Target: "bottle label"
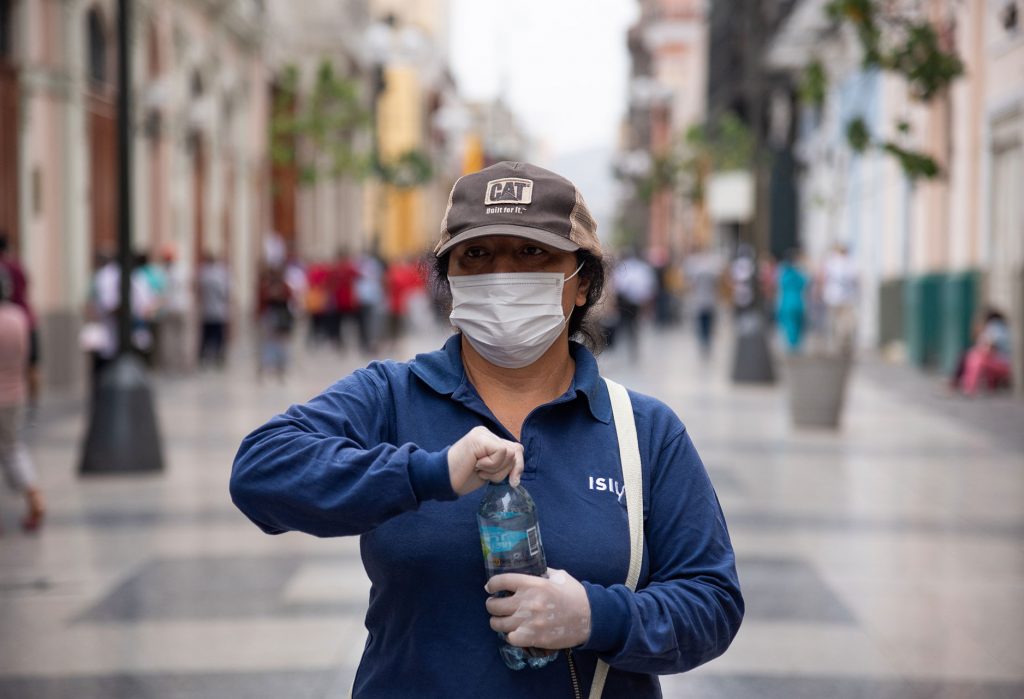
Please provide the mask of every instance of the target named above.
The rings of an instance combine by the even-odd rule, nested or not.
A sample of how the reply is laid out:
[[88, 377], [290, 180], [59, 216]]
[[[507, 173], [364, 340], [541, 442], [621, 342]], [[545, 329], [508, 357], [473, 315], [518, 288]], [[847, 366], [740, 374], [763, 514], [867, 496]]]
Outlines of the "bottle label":
[[546, 567], [538, 528], [536, 525], [525, 529], [506, 529], [496, 526], [482, 526], [480, 530], [485, 566], [490, 576], [504, 572], [514, 572], [535, 575], [543, 574]]
[[526, 542], [530, 554], [534, 555], [539, 549], [538, 543], [537, 527], [532, 527], [525, 531], [519, 530], [510, 530], [497, 526], [484, 526], [480, 528], [481, 538], [485, 556], [508, 553], [514, 551]]

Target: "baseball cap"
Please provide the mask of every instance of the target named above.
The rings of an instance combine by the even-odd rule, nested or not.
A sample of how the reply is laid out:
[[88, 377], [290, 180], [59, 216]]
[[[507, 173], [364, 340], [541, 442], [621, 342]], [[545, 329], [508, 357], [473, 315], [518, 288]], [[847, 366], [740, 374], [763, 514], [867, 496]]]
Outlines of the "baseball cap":
[[502, 161], [477, 172], [464, 175], [453, 186], [441, 228], [441, 237], [434, 251], [437, 256], [443, 255], [454, 246], [471, 239], [495, 235], [507, 235], [529, 239], [563, 251], [587, 250], [601, 257], [602, 251], [596, 232], [596, 224], [581, 194], [574, 184], [562, 176], [529, 163]]

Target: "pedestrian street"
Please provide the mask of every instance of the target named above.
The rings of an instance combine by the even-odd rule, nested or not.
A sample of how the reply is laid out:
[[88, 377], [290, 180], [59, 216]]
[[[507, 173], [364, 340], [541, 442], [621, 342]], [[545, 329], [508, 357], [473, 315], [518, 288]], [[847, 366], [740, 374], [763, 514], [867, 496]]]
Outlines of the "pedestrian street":
[[[784, 386], [736, 386], [729, 381], [730, 351], [724, 335], [709, 363], [702, 364], [690, 328], [644, 334], [638, 363], [613, 350], [600, 358], [604, 374], [673, 406], [686, 424], [717, 488], [733, 537], [748, 612], [730, 652], [689, 674], [663, 678], [664, 695], [672, 699], [823, 698], [999, 699], [1024, 696], [1024, 466], [1019, 448], [931, 406], [947, 398], [922, 399], [860, 367], [853, 374], [841, 431], [797, 431], [789, 423]], [[6, 491], [0, 500], [0, 696], [5, 699], [270, 698], [346, 698], [366, 636], [362, 623], [368, 592], [356, 538], [322, 540], [297, 533], [267, 537], [241, 515], [228, 500], [227, 481], [234, 451], [245, 434], [293, 402], [302, 401], [366, 361], [354, 351], [299, 350], [287, 379], [256, 382], [252, 351], [237, 348], [226, 371], [154, 379], [167, 468], [162, 474], [80, 478], [76, 472], [85, 420], [77, 400], [47, 395], [29, 439], [48, 501], [48, 519], [40, 535], [27, 536], [18, 531], [19, 502]], [[442, 334], [404, 340], [389, 355], [400, 358], [441, 345]]]

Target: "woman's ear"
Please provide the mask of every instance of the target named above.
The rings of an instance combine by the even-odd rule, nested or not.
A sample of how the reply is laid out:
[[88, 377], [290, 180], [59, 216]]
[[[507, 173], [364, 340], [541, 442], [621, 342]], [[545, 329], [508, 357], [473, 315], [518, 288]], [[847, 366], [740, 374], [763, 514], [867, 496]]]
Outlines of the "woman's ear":
[[582, 306], [586, 303], [590, 285], [590, 279], [582, 274], [583, 270], [581, 270], [581, 274], [579, 276], [579, 283], [576, 294], [575, 303], [576, 306]]

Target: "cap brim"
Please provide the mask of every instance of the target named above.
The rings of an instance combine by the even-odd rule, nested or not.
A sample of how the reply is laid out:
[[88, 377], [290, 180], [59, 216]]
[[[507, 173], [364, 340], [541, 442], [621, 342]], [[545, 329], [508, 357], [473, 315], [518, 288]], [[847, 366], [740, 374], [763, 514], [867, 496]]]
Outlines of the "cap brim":
[[561, 235], [541, 229], [505, 224], [497, 224], [495, 225], [483, 226], [467, 230], [438, 245], [435, 249], [435, 256], [439, 257], [455, 246], [466, 241], [491, 236], [512, 236], [532, 240], [562, 251], [571, 252], [579, 250], [581, 246]]

